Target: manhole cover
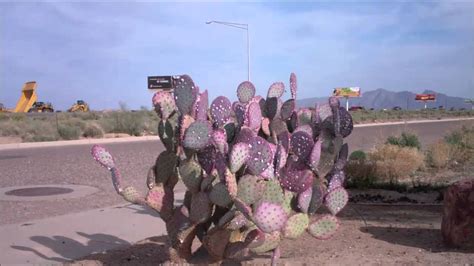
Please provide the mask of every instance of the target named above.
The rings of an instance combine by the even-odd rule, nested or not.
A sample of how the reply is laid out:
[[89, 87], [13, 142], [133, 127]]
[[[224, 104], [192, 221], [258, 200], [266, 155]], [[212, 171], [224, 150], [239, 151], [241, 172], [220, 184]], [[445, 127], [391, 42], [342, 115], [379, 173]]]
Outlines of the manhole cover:
[[16, 196], [26, 197], [47, 196], [66, 194], [73, 192], [74, 190], [70, 188], [56, 187], [31, 187], [29, 188], [24, 188], [12, 190], [5, 193], [5, 195]]
[[60, 200], [68, 199], [79, 198], [99, 192], [97, 188], [89, 186], [81, 185], [63, 185], [46, 184], [42, 185], [17, 186], [13, 187], [0, 187], [0, 201], [37, 201]]

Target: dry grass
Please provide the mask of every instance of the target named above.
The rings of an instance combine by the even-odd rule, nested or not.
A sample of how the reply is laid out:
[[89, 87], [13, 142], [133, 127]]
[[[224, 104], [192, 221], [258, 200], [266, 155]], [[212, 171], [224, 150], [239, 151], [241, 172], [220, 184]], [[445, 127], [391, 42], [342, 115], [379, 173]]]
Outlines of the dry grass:
[[407, 147], [402, 147], [394, 145], [386, 144], [384, 145], [379, 145], [369, 153], [369, 160], [374, 163], [375, 171], [375, 175], [377, 178], [377, 182], [390, 183], [399, 183], [408, 179], [418, 170], [424, 169], [425, 164], [424, 162], [425, 158], [424, 154], [415, 148]]

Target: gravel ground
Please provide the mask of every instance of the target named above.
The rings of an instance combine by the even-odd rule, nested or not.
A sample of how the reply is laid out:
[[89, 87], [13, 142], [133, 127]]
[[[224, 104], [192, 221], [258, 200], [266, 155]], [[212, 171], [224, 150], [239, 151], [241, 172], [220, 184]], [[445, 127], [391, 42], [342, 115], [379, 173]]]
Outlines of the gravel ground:
[[[281, 254], [280, 265], [468, 265], [474, 263], [474, 241], [459, 249], [448, 248], [443, 244], [440, 230], [441, 214], [441, 206], [365, 206], [351, 204], [343, 210], [339, 216], [341, 221], [341, 227], [334, 237], [328, 240], [317, 240], [306, 233], [300, 238], [296, 240], [283, 240], [281, 246]], [[161, 263], [169, 263], [169, 256], [167, 252], [166, 237], [160, 236], [144, 240], [128, 248], [119, 250], [110, 250], [103, 253], [90, 255], [72, 264], [76, 265], [155, 265]], [[251, 255], [239, 261], [226, 261], [221, 265], [269, 265], [271, 253], [260, 255]], [[189, 262], [204, 265], [208, 262], [205, 257], [199, 257]]]

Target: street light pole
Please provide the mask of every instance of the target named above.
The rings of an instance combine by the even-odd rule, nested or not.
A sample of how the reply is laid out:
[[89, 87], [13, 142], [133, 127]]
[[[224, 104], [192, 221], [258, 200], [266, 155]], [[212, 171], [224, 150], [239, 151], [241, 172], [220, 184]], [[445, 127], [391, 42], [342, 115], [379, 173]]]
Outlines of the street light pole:
[[247, 67], [248, 77], [248, 81], [250, 81], [250, 47], [249, 42], [250, 44], [249, 35], [249, 26], [248, 24], [236, 23], [231, 22], [215, 21], [207, 21], [206, 24], [213, 24], [211, 23], [219, 24], [231, 27], [242, 29], [246, 31], [247, 37]]

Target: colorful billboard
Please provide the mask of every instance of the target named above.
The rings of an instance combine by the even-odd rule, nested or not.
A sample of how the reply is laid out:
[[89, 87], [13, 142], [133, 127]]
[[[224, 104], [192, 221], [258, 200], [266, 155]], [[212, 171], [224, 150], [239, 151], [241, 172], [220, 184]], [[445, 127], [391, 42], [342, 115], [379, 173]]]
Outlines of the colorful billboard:
[[435, 101], [436, 99], [436, 95], [434, 94], [416, 94], [415, 99], [417, 101]]
[[341, 87], [339, 88], [335, 88], [333, 92], [333, 96], [340, 97], [359, 97], [361, 96], [361, 92], [360, 87]]

